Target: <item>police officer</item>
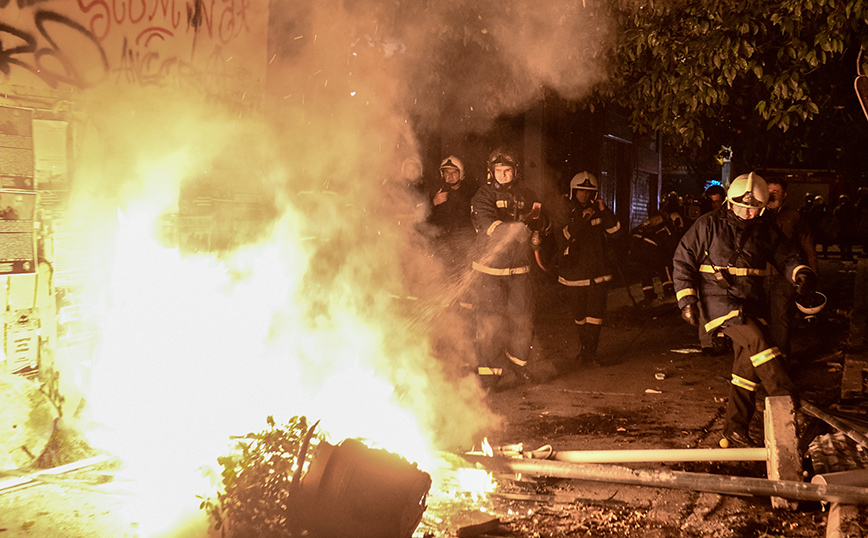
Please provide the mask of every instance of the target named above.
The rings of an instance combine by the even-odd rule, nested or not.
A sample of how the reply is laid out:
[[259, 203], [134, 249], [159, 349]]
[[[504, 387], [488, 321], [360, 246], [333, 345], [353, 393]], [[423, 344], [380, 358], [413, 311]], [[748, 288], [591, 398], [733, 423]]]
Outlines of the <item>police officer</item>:
[[768, 202], [768, 186], [762, 177], [753, 172], [736, 177], [728, 189], [726, 205], [719, 210], [701, 216], [685, 234], [678, 246], [674, 259], [674, 279], [678, 302], [683, 318], [692, 325], [698, 325], [702, 309], [706, 332], [719, 329], [732, 340], [734, 355], [730, 394], [725, 417], [724, 438], [720, 443], [725, 446], [754, 446], [748, 433], [755, 406], [756, 391], [761, 384], [770, 396], [789, 395], [795, 397], [795, 387], [782, 365], [778, 348], [772, 345], [767, 332], [759, 318], [764, 309], [764, 278], [768, 273], [767, 264], [771, 264], [796, 287], [796, 293], [803, 296], [813, 295], [817, 281], [816, 274], [805, 264], [794, 246], [769, 219], [758, 218]]
[[471, 200], [471, 219], [477, 235], [472, 267], [477, 276], [476, 296], [474, 307], [476, 312], [478, 373], [483, 386], [489, 388], [495, 386], [503, 372], [503, 362], [512, 367], [521, 380], [530, 381], [527, 366], [533, 334], [533, 305], [531, 268], [534, 258], [532, 241], [533, 232], [540, 229], [542, 221], [541, 205], [534, 192], [522, 184], [518, 171], [519, 162], [511, 150], [500, 148], [492, 152], [488, 160], [488, 183], [480, 188]]
[[597, 362], [597, 351], [600, 333], [607, 302], [608, 284], [612, 279], [612, 273], [606, 253], [608, 237], [620, 231], [620, 223], [614, 214], [598, 196], [599, 182], [595, 176], [585, 171], [577, 174], [570, 180], [569, 211], [567, 222], [558, 235], [561, 257], [558, 266], [558, 282], [563, 285], [577, 325], [580, 344], [579, 353], [576, 358], [577, 364], [589, 364]]

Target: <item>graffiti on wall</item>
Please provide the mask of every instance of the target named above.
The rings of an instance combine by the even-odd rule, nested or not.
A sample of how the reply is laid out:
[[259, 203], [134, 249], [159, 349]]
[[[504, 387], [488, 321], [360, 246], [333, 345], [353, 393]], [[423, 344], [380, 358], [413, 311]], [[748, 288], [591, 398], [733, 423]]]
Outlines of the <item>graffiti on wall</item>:
[[257, 83], [263, 79], [266, 60], [267, 4], [266, 0], [0, 0], [0, 79], [23, 86], [36, 86], [90, 88], [106, 83], [187, 87], [191, 86], [207, 93], [243, 90], [244, 86]]

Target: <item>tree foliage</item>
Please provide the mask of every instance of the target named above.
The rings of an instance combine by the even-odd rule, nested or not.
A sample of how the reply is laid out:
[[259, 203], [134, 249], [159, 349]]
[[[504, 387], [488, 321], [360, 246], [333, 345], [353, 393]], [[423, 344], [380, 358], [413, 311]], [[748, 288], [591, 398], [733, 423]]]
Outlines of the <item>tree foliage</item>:
[[[215, 499], [211, 497], [203, 499], [200, 508], [206, 511], [217, 529], [225, 536], [268, 538], [287, 538], [298, 534], [299, 521], [294, 520], [293, 475], [299, 466], [310, 462], [312, 451], [306, 450], [305, 439], [313, 430], [304, 416], [293, 417], [284, 425], [278, 426], [272, 416], [267, 416], [268, 428], [258, 433], [249, 433], [237, 442], [233, 451], [229, 454], [218, 458], [218, 462], [222, 467], [222, 488]], [[315, 447], [323, 438], [318, 435], [310, 439], [310, 448]], [[304, 457], [304, 461], [297, 461], [300, 455]]]
[[832, 70], [846, 69], [850, 76], [847, 90], [853, 98], [852, 81], [856, 73], [856, 62], [845, 66], [841, 61], [848, 52], [853, 59], [861, 46], [868, 44], [868, 4], [862, 0], [769, 0], [729, 2], [724, 0], [620, 0], [609, 4], [618, 26], [618, 38], [610, 51], [610, 79], [597, 87], [596, 103], [617, 103], [627, 110], [634, 127], [640, 131], [659, 131], [676, 146], [701, 146], [710, 142], [717, 144], [707, 150], [717, 151], [727, 135], [736, 137], [745, 130], [784, 132], [817, 118], [834, 114], [834, 106], [829, 97]]

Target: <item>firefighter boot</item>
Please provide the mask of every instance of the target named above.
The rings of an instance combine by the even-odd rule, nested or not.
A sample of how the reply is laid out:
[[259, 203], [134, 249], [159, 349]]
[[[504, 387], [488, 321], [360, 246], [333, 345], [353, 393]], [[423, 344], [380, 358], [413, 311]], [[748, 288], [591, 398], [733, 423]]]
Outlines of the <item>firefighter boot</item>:
[[498, 385], [502, 376], [503, 371], [502, 368], [481, 366], [477, 368], [477, 373], [481, 387], [484, 391], [489, 392], [494, 391]]
[[643, 290], [644, 295], [644, 299], [639, 304], [644, 307], [648, 306], [654, 302], [658, 297], [656, 293], [652, 287], [644, 287]]
[[746, 431], [733, 430], [728, 432], [724, 432], [724, 436], [719, 445], [723, 448], [754, 448], [760, 446], [751, 439]]
[[520, 383], [532, 383], [533, 379], [527, 366], [527, 361], [518, 358], [507, 352], [506, 354], [509, 361], [510, 370], [515, 374]]

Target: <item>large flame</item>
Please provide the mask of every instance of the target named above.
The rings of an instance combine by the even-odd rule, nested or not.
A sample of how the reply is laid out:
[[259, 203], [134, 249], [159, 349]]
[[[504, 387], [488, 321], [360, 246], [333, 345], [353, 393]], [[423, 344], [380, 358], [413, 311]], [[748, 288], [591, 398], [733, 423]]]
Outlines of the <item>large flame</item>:
[[[233, 156], [241, 162], [229, 168], [249, 171], [249, 177], [229, 177], [229, 184], [255, 182], [263, 208], [256, 233], [234, 238], [226, 249], [185, 253], [165, 230], [177, 219], [184, 186], [224, 170], [211, 165], [227, 159], [227, 139], [272, 128], [255, 120], [215, 122], [215, 114], [188, 104], [184, 114], [173, 108], [171, 119], [155, 114], [136, 121], [133, 130], [116, 130], [109, 142], [96, 133], [82, 143], [82, 185], [70, 215], [87, 223], [91, 280], [83, 295], [98, 319], [98, 346], [88, 383], [83, 384], [91, 443], [118, 456], [125, 463], [124, 484], [137, 495], [128, 518], [138, 522], [141, 535], [155, 535], [177, 526], [199, 505], [195, 495], [207, 493], [217, 457], [226, 453], [230, 437], [261, 430], [268, 414], [280, 422], [302, 414], [319, 421], [333, 442], [357, 436], [402, 455], [429, 471], [437, 470], [436, 450], [468, 445], [477, 432], [496, 421], [481, 403], [481, 394], [472, 376], [449, 375], [465, 357], [433, 357], [429, 337], [432, 321], [443, 308], [439, 293], [446, 293], [437, 262], [427, 252], [413, 225], [419, 217], [402, 213], [403, 202], [414, 203], [390, 183], [387, 167], [394, 159], [369, 159], [359, 149], [343, 152], [339, 172], [351, 182], [311, 180], [302, 168], [311, 163], [245, 161], [246, 149]], [[258, 157], [279, 152], [266, 141], [250, 139]], [[123, 181], [103, 172], [107, 170], [124, 170]], [[105, 143], [126, 149], [105, 154]], [[109, 106], [101, 110], [109, 118], [119, 109]], [[132, 139], [149, 141], [138, 150]], [[99, 159], [88, 151], [99, 148]]]

